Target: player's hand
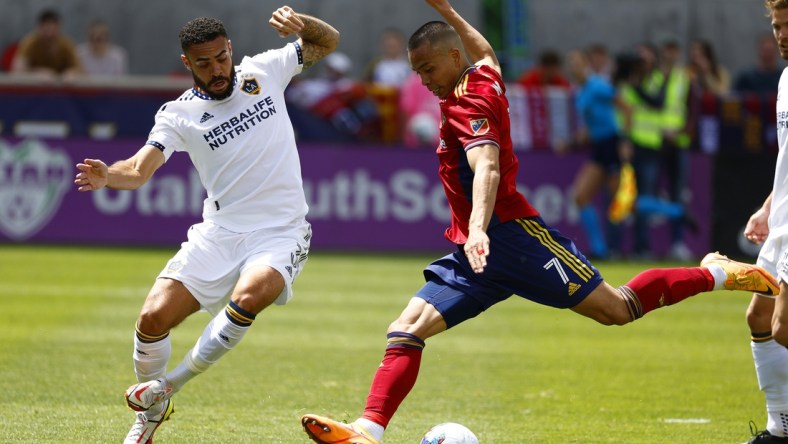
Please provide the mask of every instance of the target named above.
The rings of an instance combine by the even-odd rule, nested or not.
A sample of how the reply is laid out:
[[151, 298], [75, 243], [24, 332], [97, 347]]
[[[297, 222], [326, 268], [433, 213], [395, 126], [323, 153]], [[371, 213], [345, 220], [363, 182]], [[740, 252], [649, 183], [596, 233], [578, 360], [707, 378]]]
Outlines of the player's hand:
[[485, 232], [480, 230], [469, 232], [469, 236], [464, 247], [464, 251], [469, 261], [472, 268], [475, 273], [482, 273], [487, 265], [487, 258], [491, 252], [489, 251], [490, 243], [489, 238]]
[[74, 183], [78, 186], [78, 191], [82, 192], [87, 191], [94, 191], [104, 187], [107, 185], [108, 177], [108, 166], [100, 160], [92, 159], [85, 159], [83, 163], [78, 163], [75, 167], [81, 171], [76, 176]]
[[294, 10], [288, 6], [282, 6], [273, 12], [271, 19], [269, 19], [269, 23], [278, 33], [280, 37], [286, 37], [292, 34], [296, 34], [302, 30], [304, 26], [304, 23]]
[[759, 245], [765, 241], [768, 236], [769, 232], [768, 222], [769, 212], [761, 208], [750, 217], [743, 233], [744, 237], [757, 245]]

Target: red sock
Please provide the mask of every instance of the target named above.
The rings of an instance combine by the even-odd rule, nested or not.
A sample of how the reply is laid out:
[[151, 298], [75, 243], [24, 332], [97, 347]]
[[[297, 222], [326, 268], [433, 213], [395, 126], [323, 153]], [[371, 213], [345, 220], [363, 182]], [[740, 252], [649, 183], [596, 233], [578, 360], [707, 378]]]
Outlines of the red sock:
[[647, 270], [637, 275], [629, 282], [625, 286], [635, 294], [640, 303], [642, 310], [638, 317], [660, 307], [674, 304], [702, 292], [714, 290], [714, 279], [710, 272], [705, 267], [694, 267], [692, 268], [668, 268]]
[[418, 375], [424, 342], [416, 336], [402, 332], [393, 332], [388, 335], [388, 345], [383, 359], [374, 376], [364, 412], [362, 417], [381, 425], [385, 428], [402, 402], [415, 384]]

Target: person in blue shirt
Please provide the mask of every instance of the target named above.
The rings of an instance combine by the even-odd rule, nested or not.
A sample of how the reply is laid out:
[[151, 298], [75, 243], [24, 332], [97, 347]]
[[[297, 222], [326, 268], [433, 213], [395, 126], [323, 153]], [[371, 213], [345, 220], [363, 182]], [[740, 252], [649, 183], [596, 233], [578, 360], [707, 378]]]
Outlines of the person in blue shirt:
[[619, 185], [619, 174], [623, 159], [628, 160], [631, 155], [632, 149], [626, 138], [620, 138], [617, 117], [617, 107], [623, 106], [618, 99], [614, 85], [607, 79], [592, 72], [587, 54], [579, 49], [566, 54], [567, 66], [575, 87], [574, 94], [576, 111], [580, 121], [580, 128], [573, 142], [578, 145], [587, 145], [591, 148], [589, 158], [577, 173], [573, 186], [575, 202], [580, 212], [580, 219], [588, 239], [590, 256], [602, 259], [617, 255], [620, 245], [619, 227], [605, 218], [607, 227], [607, 237], [603, 232], [603, 225], [593, 202], [596, 195], [605, 187], [609, 192], [608, 196], [612, 196]]

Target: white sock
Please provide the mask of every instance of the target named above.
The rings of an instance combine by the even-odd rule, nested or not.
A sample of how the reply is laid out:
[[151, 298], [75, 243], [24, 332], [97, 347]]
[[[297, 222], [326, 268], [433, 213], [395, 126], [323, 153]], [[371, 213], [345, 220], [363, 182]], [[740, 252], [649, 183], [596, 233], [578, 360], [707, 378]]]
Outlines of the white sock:
[[353, 422], [360, 426], [375, 438], [376, 440], [381, 441], [385, 430], [383, 426], [369, 420], [365, 418], [360, 418]]
[[714, 290], [724, 290], [724, 284], [727, 279], [727, 274], [722, 267], [718, 264], [712, 263], [713, 264], [706, 265], [706, 267], [712, 275], [715, 283]]
[[141, 341], [135, 332], [134, 339], [134, 349], [133, 356], [134, 368], [138, 382], [145, 382], [163, 377], [166, 372], [166, 366], [171, 354], [171, 343], [169, 335], [159, 341], [153, 342], [145, 342]]
[[208, 324], [194, 346], [186, 355], [181, 363], [166, 376], [174, 391], [178, 391], [184, 384], [197, 375], [205, 371], [216, 362], [228, 351], [238, 344], [248, 330], [249, 326], [240, 326], [230, 321], [225, 311], [213, 318]]
[[788, 436], [788, 350], [773, 340], [763, 342], [752, 342], [751, 345], [756, 372], [760, 388], [765, 394], [768, 417], [767, 430], [773, 435], [781, 437]]

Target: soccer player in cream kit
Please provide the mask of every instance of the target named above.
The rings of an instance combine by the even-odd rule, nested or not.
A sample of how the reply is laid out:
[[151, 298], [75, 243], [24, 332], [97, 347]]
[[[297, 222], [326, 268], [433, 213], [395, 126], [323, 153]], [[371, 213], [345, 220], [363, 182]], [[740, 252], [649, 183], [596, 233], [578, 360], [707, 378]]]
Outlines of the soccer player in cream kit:
[[[292, 297], [292, 284], [307, 259], [311, 235], [294, 132], [285, 107], [284, 91], [291, 78], [337, 48], [339, 33], [327, 23], [284, 6], [274, 11], [268, 23], [283, 37], [295, 34], [299, 39], [280, 48], [244, 58], [237, 67], [232, 64], [232, 44], [221, 21], [204, 17], [188, 22], [179, 33], [184, 66], [193, 73], [194, 87], [160, 108], [146, 144], [132, 157], [108, 166], [100, 160], [88, 159], [77, 165], [76, 185], [81, 192], [107, 187], [115, 189], [137, 189], [178, 150], [188, 153], [207, 191], [202, 222], [190, 227], [188, 238], [158, 276], [139, 314], [134, 339], [133, 361], [138, 383], [127, 388], [127, 405], [138, 413], [124, 443], [148, 443], [156, 430], [174, 411], [173, 395], [188, 381], [206, 370], [242, 339], [258, 313], [273, 303], [284, 304]], [[166, 371], [171, 349], [169, 331], [202, 307], [214, 316], [181, 363], [170, 372]]]
[[[744, 237], [757, 244], [762, 244], [756, 263], [775, 276], [780, 286], [778, 295], [771, 295], [755, 292], [747, 311], [747, 322], [751, 332], [751, 346], [758, 383], [765, 396], [767, 415], [766, 429], [755, 433], [748, 444], [788, 443], [788, 348], [788, 305], [785, 300], [788, 296], [788, 159], [785, 154], [788, 149], [788, 72], [784, 70], [779, 81], [777, 94], [776, 113], [778, 152], [772, 191], [761, 206], [750, 218], [744, 230]], [[773, 32], [782, 58], [788, 61], [788, 0], [765, 0], [764, 4], [769, 14]]]

